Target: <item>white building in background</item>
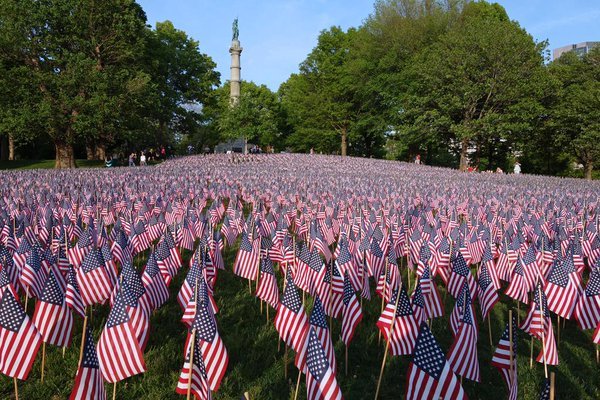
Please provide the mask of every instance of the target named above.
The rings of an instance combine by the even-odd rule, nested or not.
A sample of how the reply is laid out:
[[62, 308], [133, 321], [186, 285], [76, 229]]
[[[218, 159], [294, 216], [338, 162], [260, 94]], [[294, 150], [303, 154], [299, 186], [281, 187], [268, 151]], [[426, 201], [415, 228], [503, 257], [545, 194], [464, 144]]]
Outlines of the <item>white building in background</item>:
[[557, 48], [553, 50], [553, 60], [559, 59], [561, 55], [567, 52], [575, 52], [577, 55], [582, 56], [588, 53], [595, 47], [600, 45], [600, 42], [596, 41], [591, 41], [587, 42], [584, 42], [576, 44], [572, 44]]

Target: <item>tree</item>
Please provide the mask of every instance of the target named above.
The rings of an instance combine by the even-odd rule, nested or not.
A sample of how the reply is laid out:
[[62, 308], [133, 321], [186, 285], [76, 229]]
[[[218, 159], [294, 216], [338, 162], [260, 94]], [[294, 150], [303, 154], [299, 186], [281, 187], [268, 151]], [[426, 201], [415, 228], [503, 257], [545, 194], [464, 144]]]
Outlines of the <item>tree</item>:
[[[279, 90], [285, 108], [291, 119], [294, 131], [290, 139], [292, 144], [296, 147], [325, 147], [318, 150], [332, 151], [330, 138], [338, 137], [338, 148], [344, 157], [347, 153], [349, 134], [354, 122], [358, 117], [354, 96], [352, 78], [347, 68], [350, 57], [350, 44], [357, 30], [352, 28], [345, 32], [338, 27], [333, 27], [320, 33], [317, 45], [300, 66], [300, 73], [291, 77]], [[321, 135], [327, 140], [314, 141], [315, 137]]]
[[583, 165], [585, 179], [592, 179], [592, 171], [600, 156], [600, 48], [595, 48], [589, 53], [581, 57], [572, 52], [566, 53], [550, 65], [550, 73], [559, 81], [559, 86], [549, 125], [555, 134], [556, 143]]
[[[56, 168], [75, 167], [75, 160], [73, 146], [77, 141], [102, 141], [109, 135], [115, 135], [115, 114], [119, 113], [119, 106], [137, 94], [148, 82], [146, 75], [134, 66], [136, 58], [143, 52], [145, 21], [145, 15], [139, 5], [129, 0], [109, 0], [100, 2], [92, 0], [64, 0], [52, 2], [44, 2], [29, 0], [0, 0], [0, 55], [7, 70], [7, 78], [15, 81], [21, 95], [4, 114], [2, 128], [22, 141], [31, 140], [37, 135], [48, 135], [56, 149]], [[98, 106], [105, 106], [99, 111]]]
[[211, 100], [211, 93], [220, 83], [220, 74], [215, 70], [216, 65], [210, 57], [200, 52], [198, 42], [188, 37], [186, 33], [176, 29], [170, 21], [157, 22], [155, 30], [149, 33], [145, 64], [154, 84], [155, 101], [150, 110], [150, 116], [156, 123], [153, 130], [156, 134], [155, 138], [156, 144], [165, 144], [171, 140], [173, 135], [192, 135], [203, 129], [206, 121], [202, 111], [203, 106]]
[[269, 146], [281, 148], [283, 140], [283, 122], [281, 106], [276, 94], [264, 85], [258, 85], [252, 82], [242, 81], [241, 86], [241, 96], [235, 105], [230, 102], [230, 86], [229, 81], [214, 92], [213, 106], [207, 108], [207, 114], [211, 117], [213, 126], [219, 133], [219, 137], [224, 140], [230, 140], [242, 137], [248, 142], [258, 144], [264, 147]]
[[547, 43], [537, 43], [515, 22], [510, 20], [501, 5], [478, 2], [465, 5], [458, 21], [449, 31], [427, 49], [416, 54], [412, 61], [412, 66], [406, 70], [407, 94], [401, 98], [401, 105], [397, 110], [402, 121], [398, 129], [399, 134], [432, 143], [444, 143], [455, 148], [460, 156], [459, 166], [462, 171], [468, 167], [468, 151], [474, 149], [475, 163], [479, 162], [485, 148], [505, 141], [511, 144], [536, 129], [545, 110], [540, 100], [547, 95], [546, 76], [542, 53]]

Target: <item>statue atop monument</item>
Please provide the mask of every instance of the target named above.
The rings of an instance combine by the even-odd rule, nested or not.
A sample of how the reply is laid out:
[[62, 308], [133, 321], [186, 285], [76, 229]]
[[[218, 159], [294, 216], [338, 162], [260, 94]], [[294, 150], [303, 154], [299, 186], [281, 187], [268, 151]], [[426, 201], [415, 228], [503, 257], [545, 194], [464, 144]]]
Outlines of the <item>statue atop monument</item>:
[[232, 29], [232, 40], [238, 40], [239, 34], [238, 22], [238, 18], [236, 17], [233, 22]]

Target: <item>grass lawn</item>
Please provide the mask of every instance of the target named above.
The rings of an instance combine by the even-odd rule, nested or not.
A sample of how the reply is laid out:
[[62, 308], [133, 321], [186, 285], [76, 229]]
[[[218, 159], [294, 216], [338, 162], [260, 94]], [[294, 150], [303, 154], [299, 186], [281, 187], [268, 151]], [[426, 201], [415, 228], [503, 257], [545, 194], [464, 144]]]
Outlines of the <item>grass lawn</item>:
[[[52, 160], [28, 160], [0, 161], [0, 170], [15, 170], [38, 169], [50, 169], [54, 168], [55, 164], [55, 160], [51, 159]], [[104, 161], [99, 160], [95, 160], [77, 159], [76, 163], [78, 167], [104, 167], [105, 165]]]
[[[216, 317], [219, 330], [229, 353], [229, 366], [219, 391], [214, 394], [214, 399], [239, 399], [246, 390], [252, 399], [269, 400], [293, 399], [298, 370], [292, 364], [293, 354], [289, 353], [288, 378], [284, 378], [284, 346], [278, 352], [278, 336], [273, 325], [274, 309], [269, 310], [269, 323], [259, 300], [249, 294], [248, 283], [235, 276], [231, 271], [236, 250], [226, 249], [224, 253], [226, 271], [220, 271], [215, 290], [215, 297], [220, 310]], [[182, 399], [174, 392], [183, 360], [183, 348], [186, 335], [184, 325], [180, 323], [182, 312], [176, 301], [176, 295], [185, 277], [190, 253], [184, 252], [185, 266], [171, 283], [171, 299], [152, 316], [150, 338], [144, 355], [147, 367], [147, 373], [126, 380], [117, 384], [117, 399]], [[374, 295], [372, 302], [363, 302], [363, 319], [349, 348], [348, 375], [344, 374], [344, 347], [339, 338], [341, 321], [333, 321], [332, 335], [334, 339], [338, 369], [337, 377], [345, 399], [373, 399], [384, 350], [385, 342], [378, 343], [378, 333], [375, 323], [381, 311], [381, 300]], [[600, 399], [600, 369], [595, 360], [595, 348], [591, 341], [591, 332], [582, 332], [573, 321], [567, 321], [558, 346], [560, 366], [548, 368], [556, 373], [556, 399]], [[28, 380], [19, 384], [19, 398], [30, 400], [67, 399], [73, 386], [77, 367], [82, 321], [77, 316], [72, 345], [63, 357], [62, 350], [51, 346], [47, 350], [45, 382], [40, 383], [41, 349]], [[481, 321], [479, 305], [475, 307], [480, 331], [478, 348], [482, 383], [464, 381], [463, 385], [470, 399], [506, 399], [507, 392], [499, 373], [490, 363], [493, 351], [490, 347], [487, 321]], [[518, 367], [519, 399], [537, 399], [543, 380], [543, 365], [534, 361], [533, 368], [529, 368], [530, 338], [522, 333], [518, 342]], [[388, 357], [379, 399], [404, 399], [407, 369], [410, 357]], [[446, 354], [451, 345], [448, 319], [455, 300], [447, 296], [445, 306], [446, 316], [432, 321], [432, 331]], [[508, 306], [517, 305], [503, 295], [493, 310], [491, 319], [494, 347], [502, 333], [508, 317]], [[105, 322], [108, 311], [108, 306], [96, 306], [91, 322], [96, 343]], [[14, 399], [12, 379], [0, 374], [0, 399]], [[305, 380], [302, 376], [298, 399], [306, 399]], [[537, 356], [541, 345], [539, 341], [534, 341], [533, 355]], [[112, 385], [107, 385], [108, 399], [112, 397]], [[32, 316], [34, 304], [30, 300], [28, 313]], [[519, 313], [522, 321], [526, 312], [522, 305]], [[310, 310], [311, 302], [307, 295], [306, 307]], [[444, 288], [439, 284], [440, 294], [444, 297]], [[402, 279], [407, 284], [406, 272]], [[138, 260], [138, 270], [142, 263]]]

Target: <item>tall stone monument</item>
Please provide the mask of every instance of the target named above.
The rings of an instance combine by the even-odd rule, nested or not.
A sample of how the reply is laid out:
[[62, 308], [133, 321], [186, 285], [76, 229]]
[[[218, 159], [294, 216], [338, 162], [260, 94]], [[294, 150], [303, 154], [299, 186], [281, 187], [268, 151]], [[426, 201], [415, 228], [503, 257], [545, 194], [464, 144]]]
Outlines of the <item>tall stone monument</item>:
[[231, 55], [231, 68], [230, 91], [230, 101], [233, 106], [239, 101], [241, 90], [241, 70], [240, 57], [243, 49], [240, 45], [238, 23], [238, 19], [236, 18], [233, 23], [232, 30], [232, 42], [229, 51]]

